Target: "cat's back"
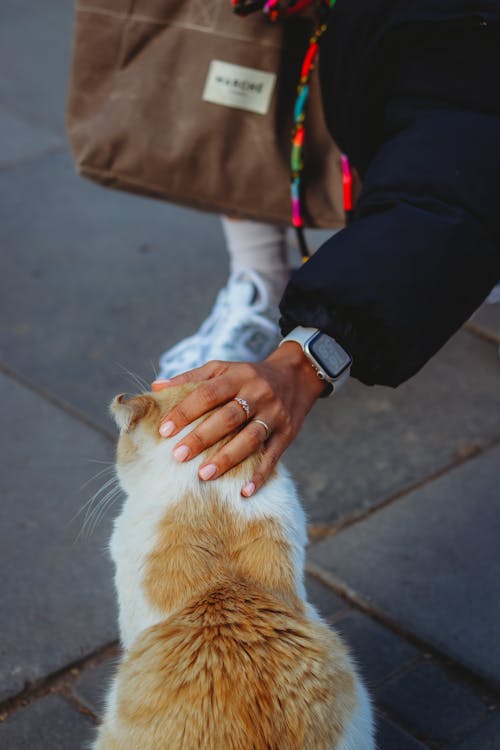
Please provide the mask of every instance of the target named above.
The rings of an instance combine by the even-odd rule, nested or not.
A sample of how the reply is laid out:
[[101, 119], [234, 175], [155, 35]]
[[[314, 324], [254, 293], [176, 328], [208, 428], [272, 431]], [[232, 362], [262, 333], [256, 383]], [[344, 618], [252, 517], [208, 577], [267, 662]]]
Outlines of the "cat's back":
[[237, 580], [222, 582], [196, 597], [162, 623], [146, 631], [121, 665], [118, 675], [116, 697], [123, 738], [117, 746], [126, 750], [158, 750], [202, 747], [206, 750], [332, 750], [345, 730], [356, 701], [354, 676], [345, 648], [338, 638], [322, 624], [308, 621], [305, 616], [260, 587]]

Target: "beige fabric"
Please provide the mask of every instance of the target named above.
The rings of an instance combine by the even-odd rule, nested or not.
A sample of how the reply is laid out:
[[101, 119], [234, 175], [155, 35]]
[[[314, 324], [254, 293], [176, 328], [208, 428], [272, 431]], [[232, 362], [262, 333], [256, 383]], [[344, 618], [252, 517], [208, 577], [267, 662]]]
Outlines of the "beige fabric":
[[[77, 0], [73, 63], [68, 105], [68, 134], [79, 173], [107, 186], [144, 194], [181, 204], [281, 224], [290, 222], [290, 138], [296, 87], [311, 28], [308, 21], [296, 20], [283, 27], [271, 25], [260, 15], [242, 19], [233, 15], [228, 0]], [[318, 81], [313, 82], [308, 122], [309, 138], [305, 148], [304, 194], [309, 226], [336, 227], [343, 223], [341, 171], [338, 152], [326, 130], [321, 109]], [[203, 101], [202, 96], [211, 60], [219, 60], [279, 74], [277, 83], [268, 114], [262, 115]]]

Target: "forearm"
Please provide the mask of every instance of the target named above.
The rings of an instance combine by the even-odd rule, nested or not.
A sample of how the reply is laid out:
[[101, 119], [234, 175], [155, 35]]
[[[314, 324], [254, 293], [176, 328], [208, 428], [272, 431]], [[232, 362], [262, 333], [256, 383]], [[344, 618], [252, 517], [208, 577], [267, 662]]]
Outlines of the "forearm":
[[[497, 176], [500, 159], [498, 140], [499, 119], [466, 113], [440, 112], [434, 116], [421, 119], [383, 145], [367, 175], [364, 191], [353, 223], [326, 242], [313, 258], [294, 275], [281, 304], [283, 334], [296, 325], [314, 326], [337, 338], [353, 357], [353, 376], [368, 384], [378, 383], [394, 386], [411, 376], [435, 353], [479, 305], [500, 276], [499, 259], [499, 229], [497, 211]], [[449, 141], [452, 127], [458, 127], [460, 138]], [[479, 142], [472, 153], [469, 143]]]

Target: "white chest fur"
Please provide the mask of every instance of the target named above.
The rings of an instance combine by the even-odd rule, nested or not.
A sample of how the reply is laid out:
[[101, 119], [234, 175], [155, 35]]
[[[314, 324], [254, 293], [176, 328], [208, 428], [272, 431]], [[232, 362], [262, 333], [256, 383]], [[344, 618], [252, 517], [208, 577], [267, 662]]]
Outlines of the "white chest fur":
[[121, 514], [116, 520], [110, 543], [110, 552], [115, 565], [115, 584], [118, 596], [120, 637], [124, 648], [128, 649], [141, 631], [161, 621], [165, 616], [152, 607], [145, 595], [142, 580], [143, 573], [148, 555], [153, 548], [159, 522], [164, 511], [161, 507], [151, 508], [145, 512], [137, 508], [128, 498]]

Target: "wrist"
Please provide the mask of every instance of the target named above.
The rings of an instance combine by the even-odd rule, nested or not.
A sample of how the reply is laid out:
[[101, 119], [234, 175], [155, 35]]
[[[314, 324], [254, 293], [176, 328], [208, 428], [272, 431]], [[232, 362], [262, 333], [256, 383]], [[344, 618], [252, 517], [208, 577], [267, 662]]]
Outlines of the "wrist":
[[286, 341], [268, 357], [268, 360], [273, 362], [281, 367], [286, 367], [293, 371], [301, 381], [305, 389], [316, 399], [323, 395], [325, 388], [325, 382], [318, 377], [317, 372], [299, 344], [293, 341]]
[[325, 383], [325, 388], [322, 395], [325, 397], [339, 390], [349, 377], [352, 363], [352, 359], [350, 355], [339, 343], [336, 339], [316, 328], [304, 326], [297, 326], [282, 340], [280, 347], [287, 342], [297, 342], [306, 357], [312, 365], [319, 379]]

